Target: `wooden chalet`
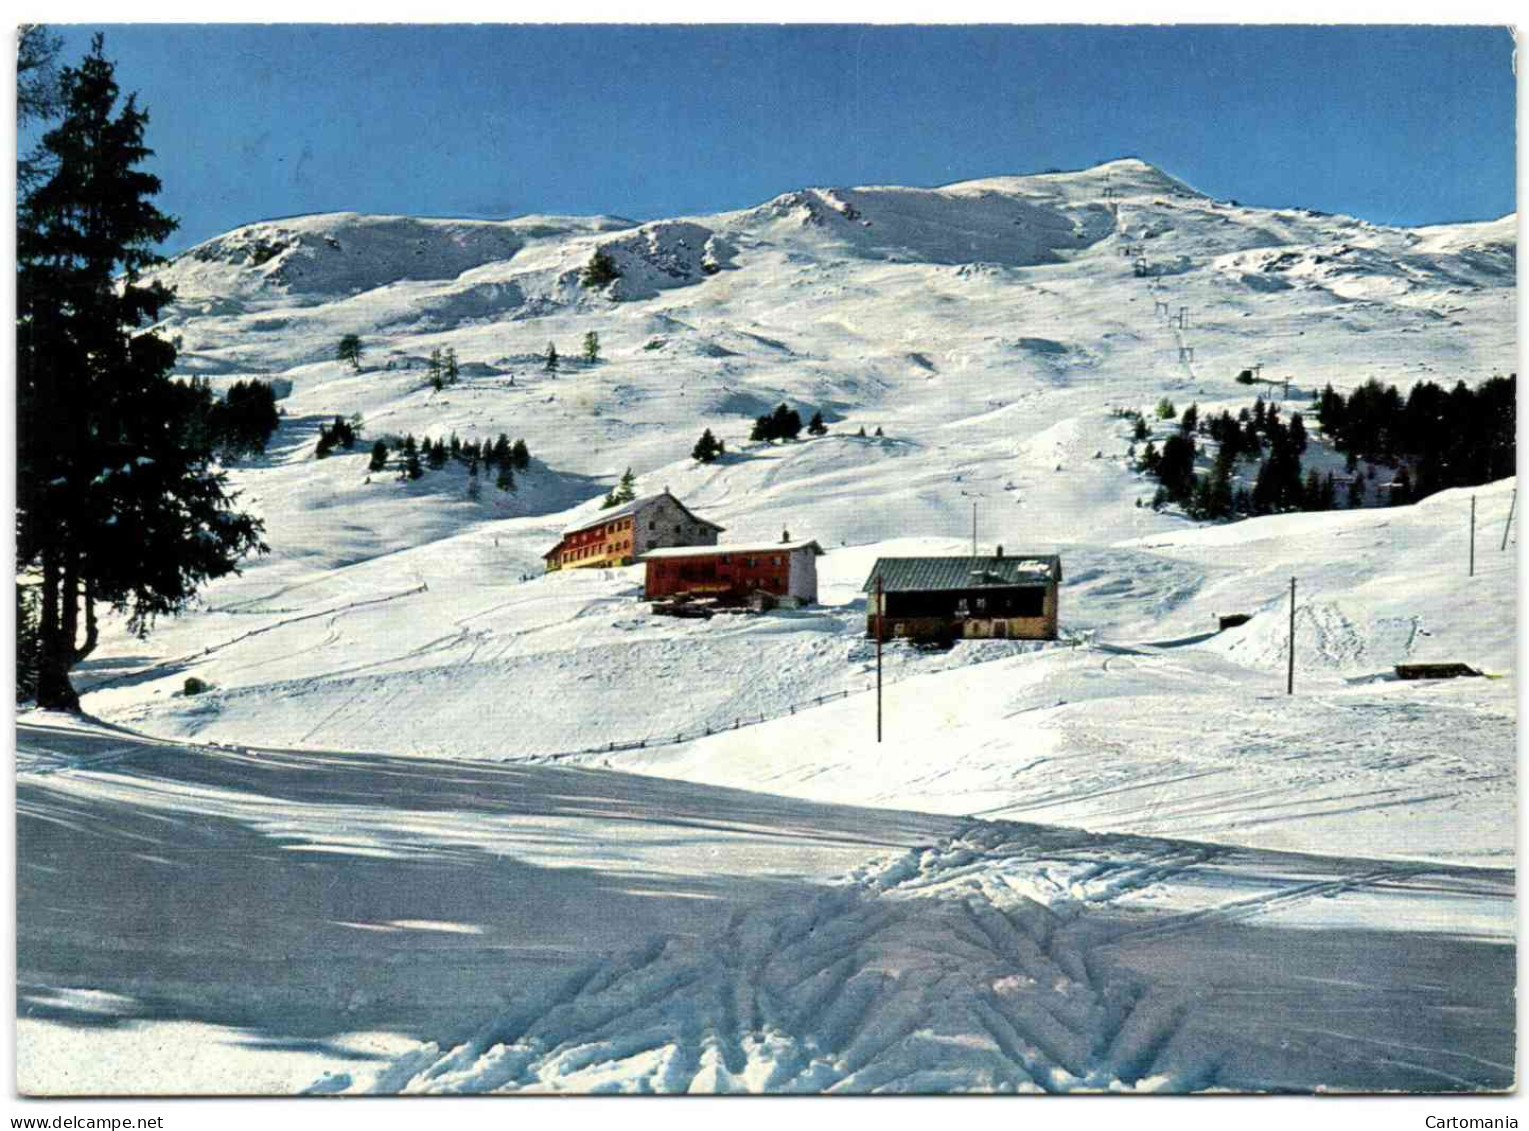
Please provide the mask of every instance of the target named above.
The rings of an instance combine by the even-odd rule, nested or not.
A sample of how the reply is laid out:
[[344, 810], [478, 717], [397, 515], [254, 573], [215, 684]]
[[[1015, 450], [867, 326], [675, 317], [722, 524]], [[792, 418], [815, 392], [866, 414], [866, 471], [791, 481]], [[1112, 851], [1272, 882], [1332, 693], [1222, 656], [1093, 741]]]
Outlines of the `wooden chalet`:
[[640, 559], [646, 564], [645, 598], [654, 600], [679, 596], [708, 597], [737, 605], [762, 594], [782, 603], [811, 604], [817, 601], [817, 580], [815, 559], [825, 553], [815, 540], [791, 541], [788, 533], [777, 543], [662, 548], [649, 551]]
[[[949, 642], [958, 639], [1056, 639], [1058, 628], [1058, 592], [1062, 574], [1060, 558], [1055, 555], [1006, 556], [1000, 545], [995, 556], [895, 558], [879, 558], [863, 588], [867, 595], [867, 634], [873, 637]], [[878, 579], [881, 584], [881, 605], [878, 609], [876, 596]]]
[[660, 493], [639, 498], [617, 507], [596, 512], [585, 521], [564, 531], [558, 544], [543, 555], [548, 572], [576, 568], [627, 566], [651, 550], [666, 547], [715, 545], [723, 527], [694, 514], [666, 489]]

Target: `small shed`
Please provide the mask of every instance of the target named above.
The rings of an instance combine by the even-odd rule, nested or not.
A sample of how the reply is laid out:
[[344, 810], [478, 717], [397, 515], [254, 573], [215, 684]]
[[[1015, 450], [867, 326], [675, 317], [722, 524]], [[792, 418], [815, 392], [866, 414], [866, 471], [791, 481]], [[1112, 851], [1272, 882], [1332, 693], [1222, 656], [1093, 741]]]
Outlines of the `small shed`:
[[[1005, 555], [1001, 546], [994, 556], [894, 558], [878, 559], [862, 590], [867, 593], [867, 634], [873, 637], [939, 641], [962, 639], [1015, 639], [1056, 640], [1062, 563], [1057, 555]], [[882, 608], [877, 606], [876, 590], [880, 580]]]

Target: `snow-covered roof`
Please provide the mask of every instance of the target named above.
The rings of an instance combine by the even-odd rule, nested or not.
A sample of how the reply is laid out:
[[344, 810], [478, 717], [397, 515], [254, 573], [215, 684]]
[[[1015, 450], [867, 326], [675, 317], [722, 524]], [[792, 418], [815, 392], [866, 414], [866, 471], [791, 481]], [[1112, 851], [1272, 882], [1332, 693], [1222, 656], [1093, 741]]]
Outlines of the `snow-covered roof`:
[[667, 497], [694, 521], [719, 531], [726, 528], [694, 514], [669, 492], [665, 491], [636, 498], [631, 501], [612, 508], [599, 510], [585, 520], [566, 528], [561, 532], [564, 537], [634, 514], [663, 498]]
[[650, 551], [640, 556], [639, 560], [712, 556], [727, 554], [763, 554], [804, 550], [809, 549], [818, 557], [826, 553], [815, 540], [798, 540], [789, 542], [759, 543], [730, 545], [667, 547]]
[[889, 558], [878, 559], [863, 587], [863, 591], [871, 592], [880, 576], [884, 591], [893, 592], [962, 590], [989, 587], [1030, 587], [1046, 585], [1061, 578], [1061, 559], [1055, 555]]

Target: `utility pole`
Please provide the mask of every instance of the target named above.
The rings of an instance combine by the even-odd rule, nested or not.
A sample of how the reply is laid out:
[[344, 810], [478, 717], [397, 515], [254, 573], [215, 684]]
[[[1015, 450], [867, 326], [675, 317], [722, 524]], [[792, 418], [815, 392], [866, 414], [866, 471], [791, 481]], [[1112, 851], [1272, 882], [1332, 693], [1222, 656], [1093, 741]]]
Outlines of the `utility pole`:
[[882, 646], [885, 615], [882, 578], [878, 570], [875, 589], [876, 611], [876, 738], [878, 745], [882, 740]]
[[1287, 676], [1287, 695], [1293, 695], [1295, 641], [1296, 578], [1292, 577], [1290, 585], [1289, 642]]
[[972, 558], [977, 557], [977, 520], [978, 502], [974, 500], [972, 506], [973, 506], [972, 525]]
[[1471, 497], [1470, 528], [1469, 564], [1468, 576], [1474, 577], [1476, 510], [1476, 497], [1473, 493]]
[[1516, 503], [1516, 487], [1510, 498], [1510, 507], [1505, 525], [1500, 551], [1505, 551], [1507, 544], [1515, 507]]

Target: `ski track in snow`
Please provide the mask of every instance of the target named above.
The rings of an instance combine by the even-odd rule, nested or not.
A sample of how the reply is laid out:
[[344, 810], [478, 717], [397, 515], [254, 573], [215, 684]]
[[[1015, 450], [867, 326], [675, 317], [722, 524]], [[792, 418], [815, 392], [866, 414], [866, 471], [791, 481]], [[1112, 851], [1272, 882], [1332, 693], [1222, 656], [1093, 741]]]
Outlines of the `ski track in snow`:
[[[480, 765], [444, 777], [419, 760], [279, 751], [196, 749], [83, 726], [22, 727], [22, 1017], [99, 1017], [109, 1030], [182, 1018], [228, 1025], [227, 1009], [206, 1000], [248, 948], [260, 955], [277, 939], [309, 938], [294, 975], [268, 974], [276, 1002], [332, 962], [354, 973], [299, 1010], [235, 1007], [256, 1048], [297, 1024], [332, 1042], [363, 1025], [416, 1034], [408, 1052], [331, 1067], [306, 1084], [311, 1092], [809, 1092], [1290, 1090], [1320, 1081], [1335, 1090], [1397, 1087], [1500, 1088], [1510, 1079], [1512, 963], [1512, 872], [1281, 855], [1180, 841], [835, 807], [599, 772]], [[172, 907], [213, 929], [177, 940], [127, 923], [121, 950], [101, 947], [90, 921], [113, 910], [95, 899], [142, 873], [145, 924]], [[225, 900], [234, 868], [289, 895], [274, 919], [262, 905]], [[103, 842], [124, 848], [70, 891], [48, 880]], [[1250, 955], [1258, 955], [1261, 1014], [1251, 1019], [1241, 1007]], [[431, 985], [423, 1011], [384, 989], [416, 977]], [[477, 985], [478, 1002], [438, 997], [440, 978]], [[614, 918], [605, 906], [618, 890], [627, 907], [651, 901], [653, 914]], [[212, 980], [177, 984], [180, 950]], [[1312, 978], [1350, 987], [1327, 1001], [1310, 993]], [[813, 857], [796, 847], [808, 827], [822, 839]], [[604, 900], [578, 894], [591, 882], [617, 885]], [[516, 909], [536, 897], [532, 922]], [[1423, 971], [1433, 989], [1416, 998]]]

